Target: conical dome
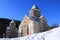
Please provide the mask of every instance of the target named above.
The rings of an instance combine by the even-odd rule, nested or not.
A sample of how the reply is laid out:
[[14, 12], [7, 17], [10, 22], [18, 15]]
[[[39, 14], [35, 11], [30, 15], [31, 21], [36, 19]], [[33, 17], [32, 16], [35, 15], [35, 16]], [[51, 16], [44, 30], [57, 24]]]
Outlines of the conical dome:
[[34, 4], [31, 9], [40, 9]]
[[15, 23], [15, 21], [13, 20], [9, 23]]
[[9, 25], [10, 26], [16, 26], [16, 24], [14, 20], [12, 20]]

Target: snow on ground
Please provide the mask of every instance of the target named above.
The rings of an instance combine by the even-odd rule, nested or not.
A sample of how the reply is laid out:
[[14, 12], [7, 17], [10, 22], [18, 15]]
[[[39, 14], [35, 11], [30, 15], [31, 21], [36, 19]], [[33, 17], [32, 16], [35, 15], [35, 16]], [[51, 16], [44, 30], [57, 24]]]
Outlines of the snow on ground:
[[56, 28], [55, 28], [51, 30], [44, 32], [40, 33], [36, 33], [32, 35], [20, 37], [14, 38], [0, 38], [0, 40], [60, 40], [60, 27]]

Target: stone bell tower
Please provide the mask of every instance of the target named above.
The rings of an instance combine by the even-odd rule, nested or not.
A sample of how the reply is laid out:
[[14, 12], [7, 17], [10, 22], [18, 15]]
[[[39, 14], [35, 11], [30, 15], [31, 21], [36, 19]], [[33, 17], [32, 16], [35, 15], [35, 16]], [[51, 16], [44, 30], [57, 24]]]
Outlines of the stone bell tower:
[[40, 12], [39, 8], [35, 5], [33, 5], [30, 11], [30, 16], [33, 18], [39, 18], [40, 16]]
[[9, 26], [12, 30], [16, 28], [16, 24], [14, 20], [11, 21]]
[[12, 20], [6, 30], [6, 37], [10, 38], [17, 37], [16, 25], [15, 21], [13, 20]]

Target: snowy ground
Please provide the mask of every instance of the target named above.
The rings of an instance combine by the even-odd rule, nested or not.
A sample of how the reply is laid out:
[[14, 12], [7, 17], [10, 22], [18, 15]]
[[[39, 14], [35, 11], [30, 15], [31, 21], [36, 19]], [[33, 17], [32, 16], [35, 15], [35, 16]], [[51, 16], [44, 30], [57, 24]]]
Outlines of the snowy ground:
[[36, 33], [32, 35], [22, 37], [14, 38], [0, 38], [0, 40], [60, 40], [60, 27], [56, 28], [55, 28], [51, 30], [44, 32], [40, 33]]

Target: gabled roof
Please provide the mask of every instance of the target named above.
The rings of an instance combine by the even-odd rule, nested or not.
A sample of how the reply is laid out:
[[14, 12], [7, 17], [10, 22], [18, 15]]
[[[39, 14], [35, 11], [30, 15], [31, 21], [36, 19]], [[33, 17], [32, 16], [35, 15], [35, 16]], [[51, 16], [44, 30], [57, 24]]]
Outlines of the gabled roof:
[[24, 20], [22, 20], [20, 25], [23, 24], [25, 23], [23, 22], [29, 23], [30, 21], [30, 19], [26, 14], [23, 19]]

